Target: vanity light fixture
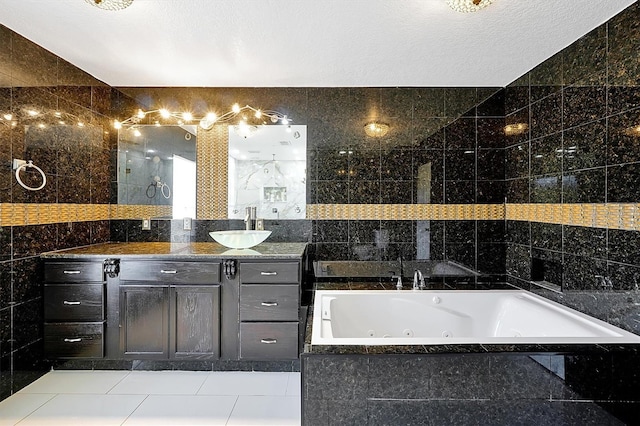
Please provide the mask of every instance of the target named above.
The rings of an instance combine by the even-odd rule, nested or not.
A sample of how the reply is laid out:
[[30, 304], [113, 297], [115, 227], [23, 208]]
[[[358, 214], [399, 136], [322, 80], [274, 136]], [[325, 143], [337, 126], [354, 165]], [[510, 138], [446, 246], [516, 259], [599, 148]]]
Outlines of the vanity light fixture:
[[387, 124], [373, 121], [366, 124], [364, 128], [365, 132], [367, 136], [379, 138], [384, 137], [388, 132], [391, 127]]
[[458, 12], [466, 13], [470, 12], [474, 12], [484, 8], [490, 5], [494, 0], [447, 0], [447, 4], [454, 10]]
[[113, 11], [120, 10], [124, 9], [130, 6], [133, 2], [133, 0], [84, 0], [88, 3], [100, 9]]
[[[203, 130], [211, 130], [215, 124], [227, 123], [235, 119], [239, 119], [237, 127], [243, 127], [245, 135], [249, 130], [252, 135], [252, 126], [257, 131], [259, 125], [264, 125], [270, 122], [274, 124], [279, 123], [285, 125], [290, 124], [291, 120], [288, 116], [277, 111], [257, 109], [248, 105], [241, 107], [237, 103], [232, 106], [231, 110], [221, 115], [211, 112], [203, 116], [197, 116], [190, 112], [181, 112], [171, 111], [164, 108], [148, 111], [138, 110], [137, 113], [123, 121], [114, 120], [113, 125], [115, 129], [134, 127], [141, 124], [144, 119], [148, 119], [150, 124], [158, 124], [162, 121], [173, 120], [178, 124], [182, 124], [196, 121]], [[243, 113], [250, 112], [250, 116]]]

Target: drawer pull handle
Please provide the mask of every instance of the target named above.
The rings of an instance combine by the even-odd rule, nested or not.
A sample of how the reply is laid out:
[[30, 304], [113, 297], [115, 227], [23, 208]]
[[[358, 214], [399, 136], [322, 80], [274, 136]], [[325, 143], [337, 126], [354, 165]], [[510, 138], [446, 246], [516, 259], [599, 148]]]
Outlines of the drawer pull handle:
[[63, 301], [63, 304], [66, 305], [79, 305], [82, 303], [79, 301], [65, 301], [67, 300]]
[[82, 341], [82, 338], [66, 338], [65, 337], [64, 342], [74, 343]]
[[263, 276], [276, 276], [277, 274], [277, 272], [273, 271], [275, 272], [268, 272], [262, 271], [261, 274]]
[[163, 274], [176, 274], [177, 272], [177, 270], [161, 270], [159, 271]]
[[261, 343], [268, 344], [273, 344], [277, 343], [277, 339], [271, 338], [267, 338], [265, 339], [261, 339]]
[[261, 305], [264, 306], [269, 307], [273, 307], [278, 306], [278, 303], [276, 302], [261, 302]]
[[63, 273], [66, 274], [72, 275], [75, 274], [79, 274], [82, 272], [79, 270], [64, 270]]

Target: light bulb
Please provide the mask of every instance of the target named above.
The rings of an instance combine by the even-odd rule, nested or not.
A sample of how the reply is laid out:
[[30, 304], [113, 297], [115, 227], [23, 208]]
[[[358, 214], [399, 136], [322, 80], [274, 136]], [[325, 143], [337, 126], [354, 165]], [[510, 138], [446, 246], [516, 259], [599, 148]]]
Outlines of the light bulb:
[[208, 112], [206, 116], [206, 120], [213, 123], [213, 122], [217, 121], [218, 118], [216, 113], [212, 112]]
[[113, 125], [114, 128], [117, 129], [121, 129], [122, 127], [122, 123], [117, 120], [114, 120]]
[[79, 122], [77, 123], [78, 127], [84, 127], [84, 123], [83, 122]]
[[13, 117], [12, 114], [11, 114], [8, 113], [3, 115], [4, 119], [8, 121], [12, 120]]
[[142, 119], [143, 118], [145, 117], [146, 113], [141, 109], [139, 109], [137, 113], [137, 117]]
[[261, 110], [258, 109], [255, 113], [255, 117], [259, 119], [260, 117], [261, 119], [262, 114]]
[[192, 120], [193, 118], [193, 117], [192, 113], [188, 112], [183, 112], [182, 116], [184, 120], [188, 122]]
[[287, 116], [284, 116], [281, 121], [282, 121], [283, 126], [284, 125], [288, 125], [289, 123], [289, 119], [288, 121]]
[[38, 111], [33, 110], [29, 110], [27, 111], [28, 115], [29, 115], [33, 117], [33, 116], [37, 116], [39, 114]]
[[134, 136], [139, 137], [141, 136], [141, 132], [137, 129], [135, 129], [134, 132]]
[[162, 118], [166, 119], [170, 117], [171, 116], [170, 112], [166, 109], [163, 108], [159, 110], [159, 112]]
[[232, 107], [232, 111], [237, 114], [241, 111], [241, 109], [239, 105], [240, 104], [235, 103]]

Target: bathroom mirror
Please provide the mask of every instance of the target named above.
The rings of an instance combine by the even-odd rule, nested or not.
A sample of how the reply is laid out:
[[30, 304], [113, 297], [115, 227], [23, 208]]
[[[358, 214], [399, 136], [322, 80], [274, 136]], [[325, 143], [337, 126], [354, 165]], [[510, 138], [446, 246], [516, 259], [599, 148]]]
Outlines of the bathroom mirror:
[[257, 207], [257, 217], [268, 219], [304, 219], [306, 215], [306, 146], [307, 134], [305, 125], [267, 125], [259, 126], [238, 125], [229, 127], [228, 188], [228, 219], [244, 219], [245, 207]]
[[172, 218], [195, 217], [196, 205], [196, 125], [170, 126], [144, 125], [120, 129], [118, 135], [118, 204], [172, 206]]

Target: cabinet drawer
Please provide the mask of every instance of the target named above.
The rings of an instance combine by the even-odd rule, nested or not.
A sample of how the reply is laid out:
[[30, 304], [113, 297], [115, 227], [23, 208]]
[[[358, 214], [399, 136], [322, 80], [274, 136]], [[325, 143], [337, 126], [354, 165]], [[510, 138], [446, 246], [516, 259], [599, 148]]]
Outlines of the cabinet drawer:
[[298, 321], [299, 291], [299, 285], [279, 285], [243, 284], [240, 288], [240, 317], [241, 321]]
[[299, 283], [299, 263], [295, 262], [267, 263], [243, 263], [240, 264], [240, 278], [242, 283]]
[[277, 323], [271, 322], [263, 322], [261, 323], [240, 323], [240, 358], [245, 359], [293, 359], [298, 358], [298, 322]]
[[61, 323], [45, 324], [44, 329], [44, 346], [45, 354], [50, 357], [58, 357], [65, 358], [69, 357], [80, 358], [102, 358], [104, 353], [103, 344], [103, 322], [97, 323]]
[[46, 262], [44, 274], [45, 282], [52, 283], [87, 282], [100, 282], [104, 281], [103, 270], [103, 266], [102, 262], [72, 262], [67, 261], [63, 262]]
[[194, 262], [150, 261], [121, 261], [120, 266], [120, 279], [127, 281], [152, 281], [170, 283], [201, 284], [215, 284], [220, 282], [220, 263]]
[[104, 318], [104, 310], [103, 306], [104, 294], [104, 284], [60, 284], [58, 285], [45, 285], [44, 290], [44, 311], [45, 321], [102, 321]]

